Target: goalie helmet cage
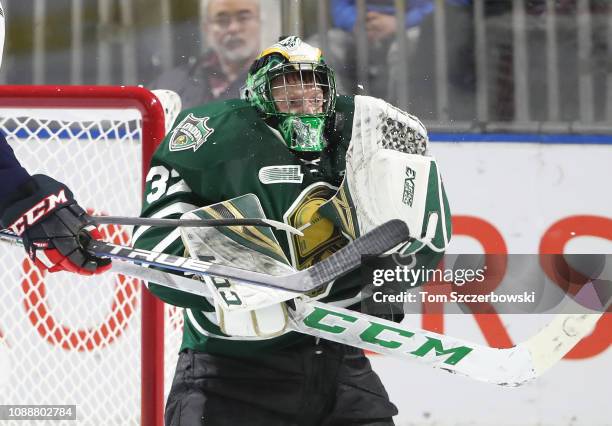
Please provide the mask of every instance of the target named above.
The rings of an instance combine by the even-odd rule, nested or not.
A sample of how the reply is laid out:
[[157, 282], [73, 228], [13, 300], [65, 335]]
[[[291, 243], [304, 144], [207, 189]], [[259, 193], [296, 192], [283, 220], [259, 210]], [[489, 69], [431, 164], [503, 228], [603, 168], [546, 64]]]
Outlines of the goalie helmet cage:
[[[0, 254], [2, 299], [0, 305], [0, 404], [75, 405], [79, 424], [137, 424], [159, 426], [163, 423], [164, 383], [172, 377], [182, 322], [179, 311], [163, 304], [146, 291], [139, 281], [106, 274], [96, 277], [83, 277], [67, 273], [47, 274], [40, 271], [18, 249], [1, 247]], [[165, 135], [163, 106], [153, 93], [141, 87], [69, 86], [0, 86], [0, 129], [30, 173], [46, 173], [64, 182], [73, 190], [80, 204], [96, 213], [138, 215], [144, 179], [152, 153]], [[129, 230], [116, 226], [100, 226], [105, 239], [129, 245]], [[164, 341], [169, 355], [164, 368]], [[164, 321], [164, 315], [172, 315], [170, 321]], [[170, 334], [174, 334], [174, 342], [168, 342]], [[141, 367], [138, 373], [138, 354]]]

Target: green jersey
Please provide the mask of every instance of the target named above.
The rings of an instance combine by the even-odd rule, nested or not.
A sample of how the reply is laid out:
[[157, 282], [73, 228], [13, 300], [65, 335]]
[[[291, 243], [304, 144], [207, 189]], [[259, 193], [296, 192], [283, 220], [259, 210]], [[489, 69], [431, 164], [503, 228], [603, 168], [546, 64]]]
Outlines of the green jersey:
[[[255, 194], [267, 218], [284, 222], [296, 228], [310, 223], [301, 237], [275, 230], [275, 235], [287, 259], [298, 269], [304, 269], [342, 248], [358, 234], [349, 200], [344, 199], [338, 189], [344, 177], [345, 155], [351, 139], [354, 105], [353, 97], [339, 96], [337, 100], [335, 116], [327, 124], [325, 132], [327, 147], [322, 153], [297, 153], [287, 148], [279, 132], [266, 124], [254, 107], [242, 100], [222, 101], [183, 111], [177, 119], [174, 126], [154, 155], [146, 179], [145, 197], [142, 216], [157, 218], [176, 218], [187, 211], [228, 200], [247, 194]], [[246, 340], [224, 335], [217, 322], [214, 306], [205, 298], [149, 283], [149, 290], [165, 302], [185, 308], [184, 317], [185, 321], [182, 348], [221, 354], [248, 355], [293, 344], [307, 337], [293, 332], [265, 340]], [[178, 229], [140, 227], [135, 230], [133, 238], [135, 247], [179, 255], [185, 252]], [[361, 287], [359, 270], [337, 279], [322, 301], [340, 303], [352, 309], [358, 309], [360, 305], [359, 294]], [[334, 196], [334, 202], [319, 208]]]

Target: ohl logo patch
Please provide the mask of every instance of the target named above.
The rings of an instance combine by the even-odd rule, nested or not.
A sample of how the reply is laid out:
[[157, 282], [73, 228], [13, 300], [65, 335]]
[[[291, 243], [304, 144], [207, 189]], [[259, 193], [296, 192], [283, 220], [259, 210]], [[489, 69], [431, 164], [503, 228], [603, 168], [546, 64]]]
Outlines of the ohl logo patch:
[[172, 132], [169, 144], [170, 151], [179, 151], [193, 149], [194, 152], [201, 147], [211, 134], [214, 133], [214, 129], [207, 126], [207, 124], [209, 117], [198, 118], [191, 113], [181, 121]]

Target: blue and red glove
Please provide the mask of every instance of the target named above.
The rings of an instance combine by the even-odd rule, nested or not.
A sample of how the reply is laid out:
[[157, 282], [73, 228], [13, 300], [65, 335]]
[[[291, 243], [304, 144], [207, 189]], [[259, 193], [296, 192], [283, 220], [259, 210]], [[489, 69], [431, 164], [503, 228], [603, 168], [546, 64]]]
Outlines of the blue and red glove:
[[11, 197], [0, 206], [0, 225], [21, 236], [27, 253], [39, 268], [49, 270], [50, 272], [67, 271], [84, 275], [91, 275], [103, 273], [112, 267], [110, 259], [94, 257], [84, 249], [90, 239], [101, 239], [101, 235], [92, 223], [89, 217], [74, 199], [71, 191], [63, 184], [45, 175], [34, 175]]

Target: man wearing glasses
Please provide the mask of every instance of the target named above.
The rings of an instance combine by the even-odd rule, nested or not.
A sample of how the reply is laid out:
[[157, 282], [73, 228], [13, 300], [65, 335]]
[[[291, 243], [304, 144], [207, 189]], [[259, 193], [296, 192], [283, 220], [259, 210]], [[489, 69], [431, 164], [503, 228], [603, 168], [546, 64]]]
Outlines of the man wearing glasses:
[[202, 0], [203, 20], [202, 24], [209, 48], [203, 56], [162, 74], [149, 87], [172, 90], [181, 96], [183, 108], [189, 108], [216, 100], [235, 98], [240, 96], [240, 87], [244, 84], [249, 66], [260, 51], [260, 9], [258, 0]]

